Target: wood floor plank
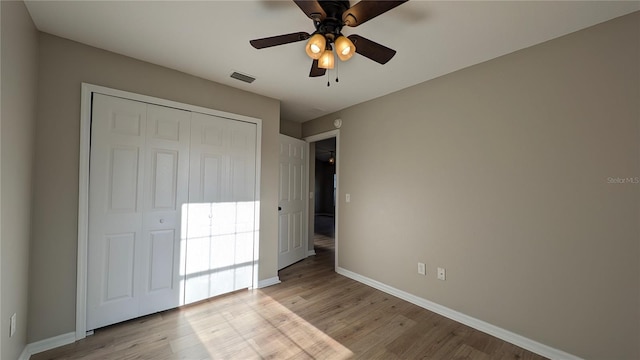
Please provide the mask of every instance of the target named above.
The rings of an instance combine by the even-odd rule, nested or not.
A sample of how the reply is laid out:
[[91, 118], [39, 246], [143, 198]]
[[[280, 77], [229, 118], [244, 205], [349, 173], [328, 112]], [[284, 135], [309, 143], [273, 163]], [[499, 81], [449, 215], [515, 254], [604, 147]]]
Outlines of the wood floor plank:
[[32, 356], [32, 360], [111, 360], [153, 359], [158, 360], [259, 359], [462, 359], [484, 360], [489, 359], [504, 359], [539, 360], [544, 358], [513, 345], [335, 273], [334, 268], [334, 240], [325, 236], [317, 236], [315, 240], [316, 255], [279, 271], [281, 283], [264, 289], [250, 291], [242, 290], [177, 309], [159, 313], [96, 330], [94, 335], [75, 343]]

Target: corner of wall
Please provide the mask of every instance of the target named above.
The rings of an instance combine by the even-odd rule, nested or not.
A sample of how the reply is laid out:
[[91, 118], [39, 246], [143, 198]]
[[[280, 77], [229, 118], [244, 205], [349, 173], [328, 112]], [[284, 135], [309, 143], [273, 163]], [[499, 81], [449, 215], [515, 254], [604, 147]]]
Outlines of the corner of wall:
[[[2, 156], [1, 148], [2, 148], [1, 142], [2, 134], [2, 114], [0, 110], [0, 160]], [[2, 268], [2, 237], [0, 231], [0, 271]], [[2, 72], [2, 60], [2, 41], [0, 36], [0, 75]], [[2, 26], [2, 7], [0, 3], [0, 34], [3, 32], [1, 30]], [[2, 87], [0, 84], [0, 109], [2, 109]], [[2, 354], [2, 344], [3, 340], [0, 332], [0, 357]], [[0, 321], [2, 318], [1, 312], [2, 308], [2, 296], [0, 296]], [[1, 205], [0, 208], [0, 230], [2, 227], [2, 220]], [[0, 294], [3, 293], [2, 288], [2, 281], [0, 275]], [[1, 160], [0, 163], [0, 188], [1, 190], [1, 181], [2, 177], [1, 173]], [[2, 203], [1, 192], [0, 190], [0, 205]]]
[[298, 139], [302, 138], [302, 124], [300, 123], [295, 122], [283, 119], [280, 119], [280, 134], [281, 134], [293, 137]]
[[[2, 82], [1, 101], [3, 105], [1, 109], [1, 168], [2, 175], [0, 206], [1, 237], [0, 250], [0, 263], [2, 278], [0, 285], [1, 290], [0, 311], [0, 338], [1, 343], [0, 359], [16, 359], [23, 355], [27, 345], [28, 321], [28, 294], [29, 254], [31, 238], [32, 189], [34, 154], [34, 135], [35, 131], [38, 63], [38, 39], [37, 30], [24, 3], [20, 1], [7, 2], [3, 1], [0, 5], [1, 32], [2, 36], [0, 57]], [[16, 329], [13, 336], [9, 337], [9, 319], [13, 314], [17, 315]]]

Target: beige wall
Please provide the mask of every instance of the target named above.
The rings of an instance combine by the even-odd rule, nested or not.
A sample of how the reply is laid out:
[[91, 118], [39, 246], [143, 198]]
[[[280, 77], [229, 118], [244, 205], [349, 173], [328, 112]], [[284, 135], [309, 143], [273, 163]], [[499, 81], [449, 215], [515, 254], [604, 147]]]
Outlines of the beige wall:
[[38, 112], [36, 143], [36, 160], [35, 203], [31, 259], [30, 294], [29, 343], [75, 330], [76, 265], [77, 237], [79, 132], [81, 82], [89, 83], [263, 119], [262, 146], [261, 210], [261, 235], [259, 279], [265, 279], [277, 276], [277, 218], [279, 101], [222, 85], [176, 71], [98, 49], [50, 35], [40, 33]]
[[[2, 106], [1, 141], [1, 227], [1, 288], [0, 333], [2, 345], [0, 359], [17, 359], [24, 349], [27, 342], [29, 250], [31, 219], [33, 164], [34, 153], [33, 149], [36, 114], [38, 37], [36, 30], [23, 2], [11, 2], [1, 1], [1, 60], [2, 64], [1, 81]], [[17, 333], [9, 339], [10, 315], [17, 313]]]
[[300, 139], [301, 138], [302, 130], [302, 124], [300, 123], [295, 122], [282, 119], [280, 121], [280, 133], [289, 136]]
[[[341, 111], [303, 124], [303, 137], [330, 130], [332, 119], [342, 118], [340, 149], [340, 194], [351, 193], [351, 203], [340, 202], [339, 266], [569, 353], [589, 359], [640, 359], [640, 183], [609, 184], [609, 178], [640, 178], [640, 13], [636, 13], [496, 59], [495, 59]], [[446, 267], [447, 281], [436, 280], [435, 267]], [[427, 263], [427, 277], [416, 274], [416, 262]]]

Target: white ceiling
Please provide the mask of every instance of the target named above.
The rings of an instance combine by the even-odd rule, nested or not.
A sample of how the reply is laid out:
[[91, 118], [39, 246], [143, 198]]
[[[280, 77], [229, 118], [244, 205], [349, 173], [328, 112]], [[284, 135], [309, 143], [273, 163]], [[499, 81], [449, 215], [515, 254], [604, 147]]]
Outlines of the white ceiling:
[[[331, 87], [326, 87], [327, 77], [308, 78], [311, 62], [304, 52], [305, 41], [259, 50], [248, 45], [251, 39], [300, 31], [313, 32], [313, 24], [292, 1], [226, 1], [26, 1], [27, 7], [38, 30], [177, 70], [220, 83], [281, 100], [281, 118], [292, 121], [303, 122], [434, 78], [640, 9], [640, 1], [428, 1], [412, 0], [356, 28], [343, 28], [345, 35], [355, 33], [397, 50], [396, 56], [384, 66], [358, 55], [339, 65], [339, 83], [335, 83], [335, 72], [331, 73]], [[234, 70], [258, 78], [251, 85], [228, 77]]]

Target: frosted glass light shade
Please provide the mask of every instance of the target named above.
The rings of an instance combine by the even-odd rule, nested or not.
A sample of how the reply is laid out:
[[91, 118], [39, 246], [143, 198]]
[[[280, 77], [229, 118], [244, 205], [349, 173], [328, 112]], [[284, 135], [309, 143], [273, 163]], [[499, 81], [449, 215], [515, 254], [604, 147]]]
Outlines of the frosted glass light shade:
[[335, 58], [332, 50], [329, 48], [324, 51], [321, 56], [318, 60], [318, 67], [321, 68], [328, 69], [332, 69], [334, 68]]
[[324, 36], [320, 34], [314, 34], [308, 41], [305, 50], [308, 56], [313, 59], [319, 59], [322, 55], [326, 46], [326, 40]]
[[336, 52], [341, 61], [345, 61], [349, 60], [355, 53], [356, 50], [355, 46], [351, 40], [341, 35], [335, 40], [335, 44]]

